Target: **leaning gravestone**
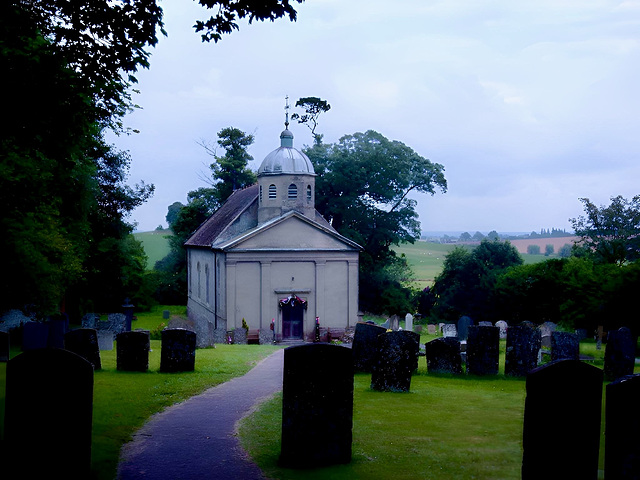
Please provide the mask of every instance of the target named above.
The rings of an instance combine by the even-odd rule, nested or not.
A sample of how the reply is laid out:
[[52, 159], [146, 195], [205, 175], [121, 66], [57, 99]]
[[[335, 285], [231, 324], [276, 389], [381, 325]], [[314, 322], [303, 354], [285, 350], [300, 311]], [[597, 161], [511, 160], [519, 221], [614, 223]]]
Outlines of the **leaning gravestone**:
[[0, 362], [8, 362], [10, 357], [10, 335], [8, 332], [0, 331]]
[[567, 332], [562, 332], [554, 331], [551, 335], [551, 360], [554, 361], [566, 359], [575, 360], [579, 360], [579, 343], [578, 338], [575, 334]]
[[468, 340], [468, 327], [474, 324], [471, 318], [467, 316], [463, 316], [458, 320], [457, 327], [457, 336], [459, 340]]
[[506, 339], [507, 337], [508, 324], [505, 320], [500, 320], [495, 323], [495, 326], [499, 328], [500, 330], [500, 339]]
[[509, 327], [506, 341], [505, 364], [505, 375], [512, 376], [524, 376], [530, 371], [537, 367], [538, 357], [541, 346], [541, 339], [540, 330], [534, 327], [520, 325]]
[[101, 369], [101, 360], [97, 332], [95, 329], [81, 328], [66, 333], [64, 340], [65, 349], [77, 354], [86, 360], [90, 362], [95, 370]]
[[1, 470], [17, 472], [15, 478], [61, 478], [79, 480], [90, 478], [93, 387], [93, 366], [80, 356], [66, 350], [44, 348], [23, 353], [8, 361], [6, 376], [5, 439], [6, 457]]
[[134, 371], [147, 372], [149, 363], [150, 335], [149, 331], [131, 331], [121, 333], [116, 336], [117, 352], [117, 370], [126, 371]]
[[604, 474], [606, 479], [640, 479], [640, 437], [638, 433], [640, 429], [640, 413], [637, 408], [640, 401], [640, 375], [628, 375], [606, 385], [605, 419], [605, 470]]
[[196, 341], [196, 333], [185, 329], [164, 329], [161, 333], [161, 355], [160, 372], [175, 372], [194, 371], [195, 367]]
[[458, 338], [458, 334], [456, 325], [454, 324], [443, 324], [442, 327], [443, 337], [449, 337]]
[[603, 371], [597, 367], [575, 360], [559, 360], [535, 369], [527, 375], [523, 433], [523, 449], [522, 480], [538, 480], [547, 478], [593, 480], [598, 479], [598, 466], [601, 414]]
[[368, 372], [372, 372], [377, 350], [377, 340], [378, 336], [386, 332], [385, 328], [377, 325], [361, 322], [357, 322], [355, 329], [354, 339], [352, 344], [353, 366], [355, 371]]
[[285, 348], [284, 355], [281, 451], [279, 462], [281, 466], [291, 468], [318, 468], [336, 464], [343, 464], [351, 462], [353, 414], [353, 374], [351, 352], [347, 347], [329, 344], [316, 343]]
[[460, 347], [460, 343], [457, 339], [450, 337], [441, 337], [425, 343], [426, 359], [428, 373], [438, 373], [461, 374], [462, 370]]
[[630, 330], [624, 326], [619, 329], [609, 332], [608, 339], [605, 350], [604, 367], [605, 377], [609, 380], [614, 380], [623, 376], [632, 375], [634, 370], [635, 360], [635, 342]]
[[497, 375], [499, 368], [499, 328], [494, 326], [469, 326], [466, 353], [467, 373], [474, 375]]
[[371, 389], [381, 391], [406, 392], [410, 391], [411, 376], [417, 368], [419, 349], [419, 334], [407, 331], [392, 331], [380, 335], [377, 340], [377, 352], [371, 379]]

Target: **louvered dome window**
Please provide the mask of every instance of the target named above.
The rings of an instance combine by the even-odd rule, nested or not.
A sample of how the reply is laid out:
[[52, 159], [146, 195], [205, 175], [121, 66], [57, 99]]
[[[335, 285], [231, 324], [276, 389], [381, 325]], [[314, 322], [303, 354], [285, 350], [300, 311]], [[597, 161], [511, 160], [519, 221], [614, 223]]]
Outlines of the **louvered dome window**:
[[277, 195], [276, 185], [272, 184], [269, 186], [268, 195], [269, 199], [276, 199]]
[[288, 198], [291, 199], [296, 199], [297, 197], [297, 186], [294, 184], [290, 184], [288, 188]]

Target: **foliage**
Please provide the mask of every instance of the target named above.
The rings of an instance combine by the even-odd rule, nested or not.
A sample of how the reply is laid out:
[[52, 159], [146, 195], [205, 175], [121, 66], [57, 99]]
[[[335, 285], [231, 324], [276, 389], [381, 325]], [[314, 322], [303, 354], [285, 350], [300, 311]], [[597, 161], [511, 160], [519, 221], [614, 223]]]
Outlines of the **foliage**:
[[594, 257], [598, 262], [613, 263], [620, 265], [640, 258], [640, 195], [636, 195], [630, 201], [621, 196], [611, 197], [611, 205], [598, 207], [587, 198], [580, 198], [584, 205], [585, 215], [570, 219], [576, 234], [581, 237], [583, 245]]
[[305, 113], [301, 115], [297, 113], [294, 113], [291, 118], [298, 121], [298, 123], [306, 125], [311, 131], [315, 143], [321, 144], [322, 140], [322, 134], [316, 134], [316, 129], [318, 126], [318, 118], [320, 114], [329, 111], [331, 107], [328, 102], [317, 97], [303, 97], [298, 100], [295, 105], [297, 107], [301, 107], [304, 109]]
[[541, 253], [541, 249], [539, 245], [528, 245], [527, 248], [527, 253], [531, 255], [540, 255]]

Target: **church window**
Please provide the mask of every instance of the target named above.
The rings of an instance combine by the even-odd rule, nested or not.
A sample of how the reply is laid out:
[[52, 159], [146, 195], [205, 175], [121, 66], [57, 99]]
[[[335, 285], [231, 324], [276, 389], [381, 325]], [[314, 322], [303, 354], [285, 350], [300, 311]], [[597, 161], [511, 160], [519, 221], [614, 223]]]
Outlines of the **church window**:
[[259, 187], [259, 202], [262, 203], [263, 199], [263, 187], [261, 184]]
[[197, 264], [197, 297], [200, 298], [201, 298], [201, 266], [199, 261]]
[[209, 304], [210, 300], [210, 293], [209, 295], [210, 289], [210, 283], [209, 266], [205, 264], [205, 291], [206, 303]]
[[276, 197], [276, 191], [277, 193], [276, 186], [273, 184], [272, 183], [269, 187], [268, 194], [269, 199], [275, 199]]
[[309, 203], [312, 199], [312, 190], [310, 185], [308, 185], [307, 188], [307, 200]]
[[288, 198], [291, 199], [296, 199], [297, 197], [297, 186], [294, 184], [290, 184], [288, 188]]

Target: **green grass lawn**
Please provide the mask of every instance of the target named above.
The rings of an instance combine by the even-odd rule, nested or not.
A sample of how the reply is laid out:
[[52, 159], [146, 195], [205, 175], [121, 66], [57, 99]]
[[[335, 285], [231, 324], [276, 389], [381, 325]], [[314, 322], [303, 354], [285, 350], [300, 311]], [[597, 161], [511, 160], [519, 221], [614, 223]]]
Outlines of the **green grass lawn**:
[[140, 232], [134, 234], [135, 238], [142, 242], [143, 247], [148, 257], [147, 270], [152, 270], [154, 267], [156, 262], [164, 258], [170, 252], [169, 241], [166, 237], [172, 235], [171, 230], [158, 230], [160, 231]]

